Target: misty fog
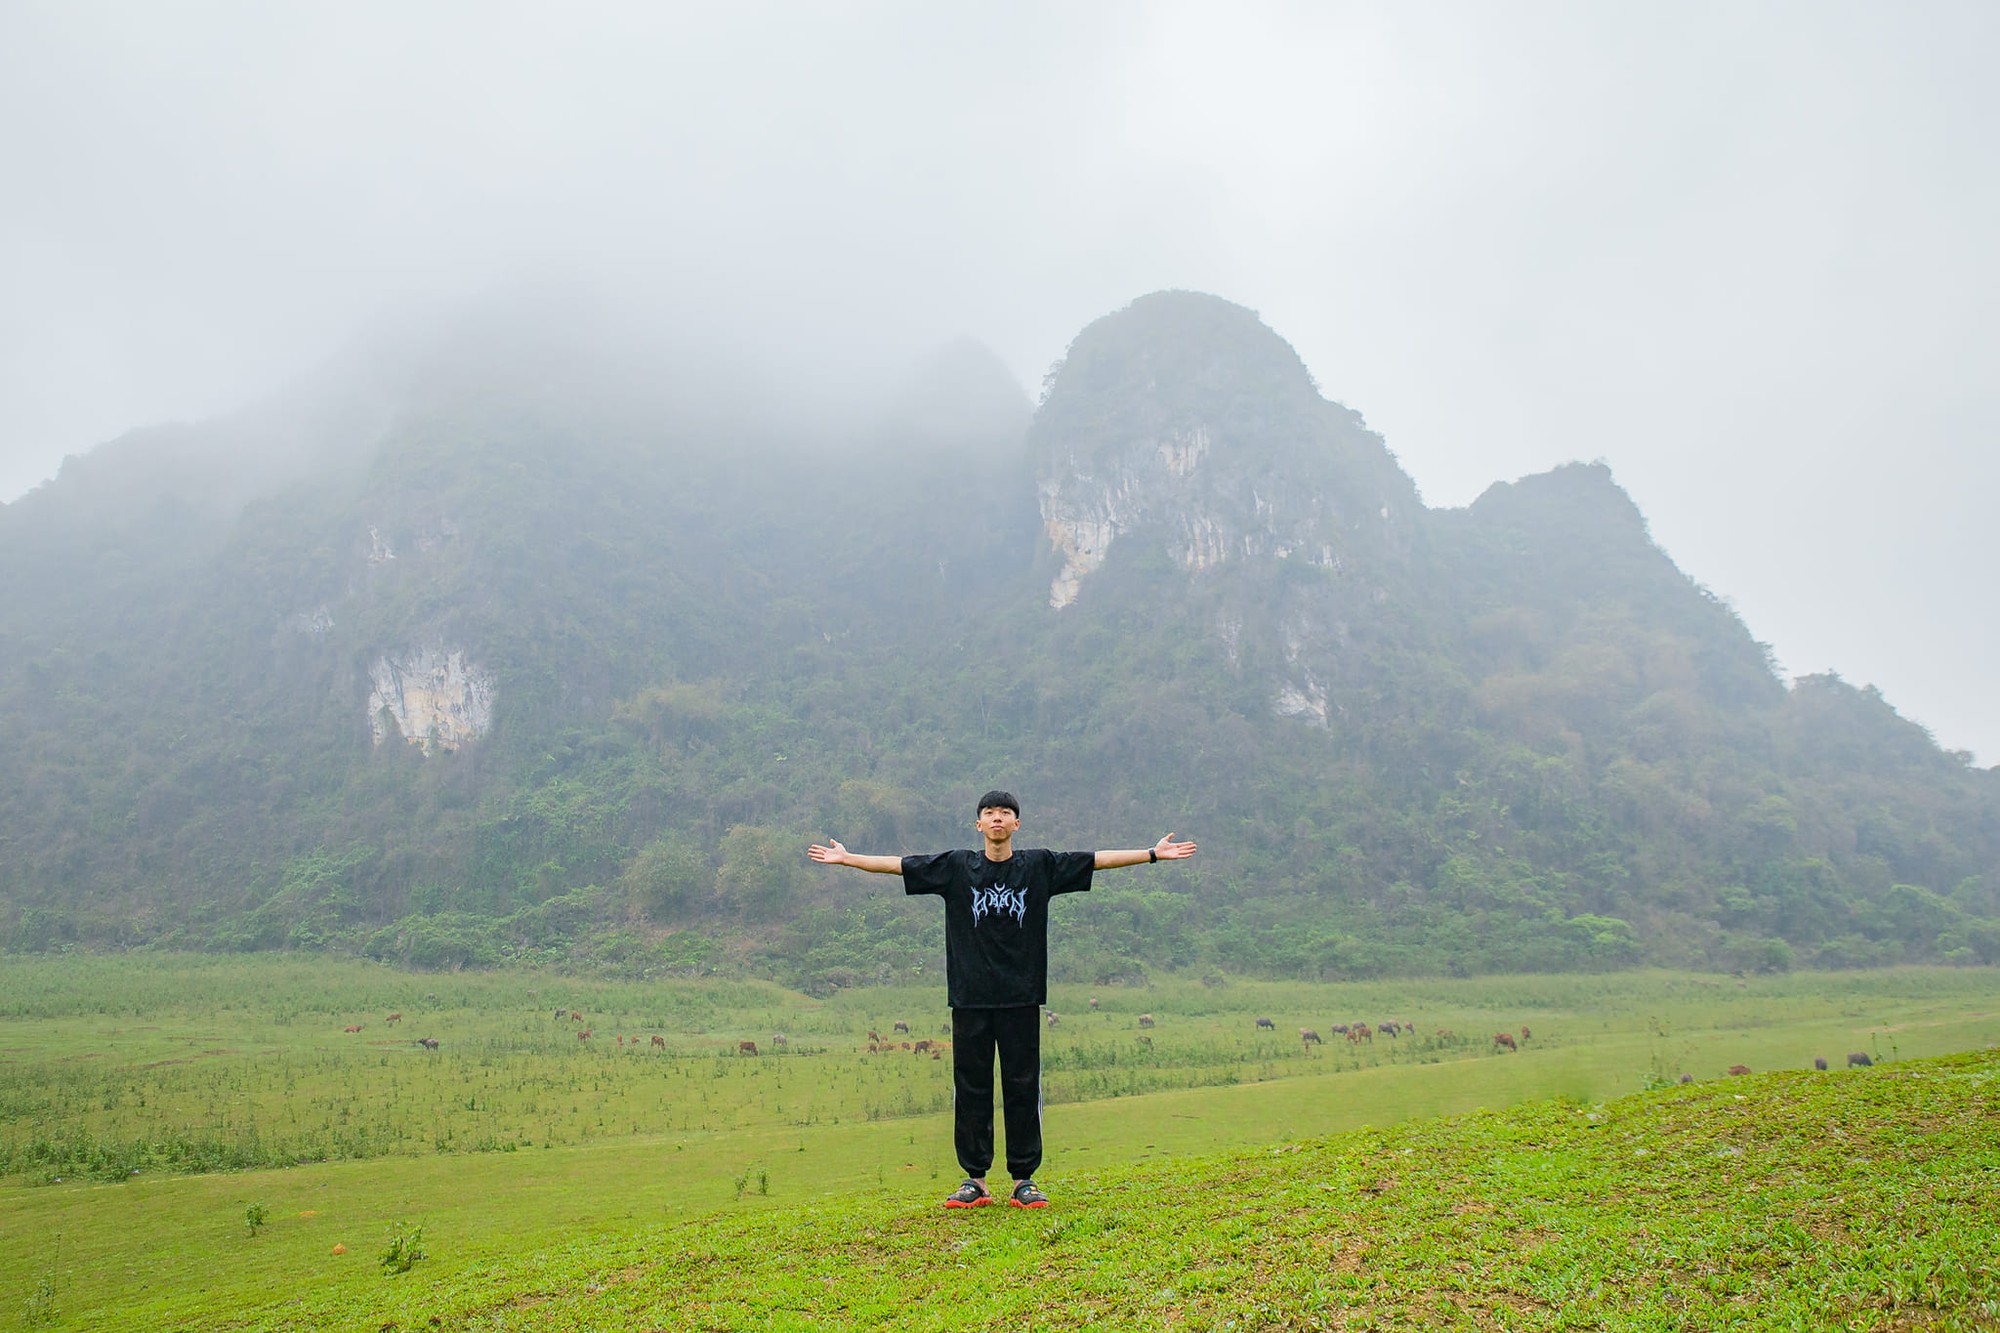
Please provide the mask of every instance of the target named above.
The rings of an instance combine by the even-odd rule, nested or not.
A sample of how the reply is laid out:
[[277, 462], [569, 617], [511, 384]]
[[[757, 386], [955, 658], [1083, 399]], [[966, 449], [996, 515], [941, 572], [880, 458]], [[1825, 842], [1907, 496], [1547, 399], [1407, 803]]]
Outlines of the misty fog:
[[1828, 669], [1871, 683], [1948, 745], [2000, 756], [2000, 711], [1983, 682], [2000, 630], [1959, 591], [1990, 566], [1983, 499], [1996, 491], [1992, 236], [2000, 192], [1989, 146], [1996, 12], [1983, 5], [1678, 7], [1107, 4], [970, 8], [605, 5], [580, 13], [473, 5], [284, 7], [13, 4], [0, 11], [0, 154], [11, 186], [0, 214], [0, 500], [15, 500], [75, 455], [141, 427], [231, 415], [369, 367], [384, 375], [486, 309], [579, 299], [618, 312], [626, 334], [568, 348], [673, 401], [677, 385], [774, 372], [760, 400], [828, 426], [880, 399], [925, 356], [963, 336], [992, 349], [1028, 397], [1086, 323], [1160, 287], [1197, 288], [1250, 306], [1297, 348], [1327, 395], [1365, 413], [1434, 505], [1465, 505], [1488, 485], [1578, 458], [1606, 460], [1676, 562], [1735, 606], [1793, 674]]

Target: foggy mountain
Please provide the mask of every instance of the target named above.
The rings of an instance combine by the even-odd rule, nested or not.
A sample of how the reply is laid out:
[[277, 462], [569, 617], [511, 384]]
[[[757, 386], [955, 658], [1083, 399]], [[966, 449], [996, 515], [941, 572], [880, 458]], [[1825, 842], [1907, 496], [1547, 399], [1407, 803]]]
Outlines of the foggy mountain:
[[1020, 794], [1028, 845], [1141, 846], [1171, 830], [1203, 845], [1187, 865], [1107, 873], [1062, 915], [1058, 967], [1106, 980], [1174, 966], [1319, 976], [1669, 963], [1755, 969], [1915, 960], [2000, 961], [2000, 774], [1943, 751], [1880, 696], [1826, 676], [1785, 684], [1732, 610], [1680, 573], [1604, 466], [1581, 463], [1493, 487], [1465, 510], [1432, 510], [1361, 415], [1323, 396], [1291, 348], [1251, 312], [1209, 295], [1151, 295], [1084, 328], [1032, 403], [990, 352], [961, 342], [895, 374], [860, 360], [815, 376], [682, 329], [673, 337], [561, 301], [493, 308], [389, 342], [228, 421], [144, 431], [94, 450], [0, 516], [0, 941], [11, 947], [339, 948], [420, 966], [468, 966], [512, 956], [647, 972], [750, 968], [821, 988], [934, 968], [942, 937], [933, 911], [804, 860], [806, 842], [831, 836], [869, 853], [967, 845], [976, 794], [997, 785]]

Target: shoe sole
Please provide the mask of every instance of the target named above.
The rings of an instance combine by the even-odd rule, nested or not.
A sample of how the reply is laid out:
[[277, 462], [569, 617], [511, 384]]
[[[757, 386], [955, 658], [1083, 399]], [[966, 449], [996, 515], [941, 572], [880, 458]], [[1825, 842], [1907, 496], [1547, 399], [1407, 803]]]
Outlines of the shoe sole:
[[990, 1195], [971, 1202], [963, 1202], [953, 1199], [949, 1199], [944, 1202], [944, 1207], [954, 1209], [965, 1209], [981, 1207], [992, 1204], [994, 1200]]
[[1047, 1200], [1027, 1202], [1016, 1199], [1009, 1199], [1010, 1206], [1022, 1208], [1044, 1208], [1050, 1205]]

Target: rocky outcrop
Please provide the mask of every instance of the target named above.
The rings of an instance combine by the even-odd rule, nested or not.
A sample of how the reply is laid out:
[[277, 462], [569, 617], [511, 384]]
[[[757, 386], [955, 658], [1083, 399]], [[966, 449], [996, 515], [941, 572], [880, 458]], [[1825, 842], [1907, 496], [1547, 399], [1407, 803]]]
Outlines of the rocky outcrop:
[[1114, 545], [1146, 534], [1184, 571], [1197, 575], [1236, 561], [1294, 561], [1340, 573], [1399, 549], [1421, 520], [1422, 506], [1409, 479], [1355, 413], [1321, 398], [1295, 352], [1247, 310], [1210, 296], [1171, 291], [1146, 298], [1086, 329], [1055, 372], [1032, 435], [1043, 531], [1060, 561], [1047, 601], [1058, 610], [1075, 603], [1086, 580], [1103, 565]]
[[374, 744], [381, 745], [395, 732], [428, 755], [440, 750], [453, 752], [490, 731], [496, 690], [494, 677], [467, 662], [462, 650], [439, 647], [418, 647], [397, 656], [383, 655], [372, 664], [368, 711]]

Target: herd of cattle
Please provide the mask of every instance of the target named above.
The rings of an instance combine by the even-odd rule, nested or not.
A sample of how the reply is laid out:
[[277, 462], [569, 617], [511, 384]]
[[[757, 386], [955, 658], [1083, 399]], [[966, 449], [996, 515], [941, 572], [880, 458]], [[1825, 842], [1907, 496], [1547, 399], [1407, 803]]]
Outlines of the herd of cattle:
[[[951, 1041], [926, 1039], [896, 1041], [894, 1034], [910, 1037], [910, 1023], [896, 1019], [887, 1038], [873, 1028], [867, 1032], [869, 1054], [904, 1052], [940, 1059], [951, 1049]], [[1393, 1039], [1416, 1035], [1416, 1027], [1406, 1019], [1390, 1019], [1371, 1024], [1361, 1021], [1330, 1024], [1327, 1031], [1357, 1047], [1372, 1043], [1378, 1034]], [[1490, 1040], [1493, 1052], [1517, 1052], [1532, 1039], [1530, 1028], [1524, 1025], [1517, 1034], [1506, 1030], [1495, 1032]], [[613, 1034], [617, 1047], [639, 1050], [644, 1042], [656, 1050], [666, 1050], [665, 1037]], [[1153, 1043], [1148, 1031], [1158, 1026], [1154, 1014], [1137, 1015], [1138, 1042], [1150, 1047]], [[1307, 1048], [1326, 1044], [1319, 1030], [1302, 1026], [1298, 1031], [1301, 1044]], [[1873, 1067], [1870, 1054], [1856, 1051], [1846, 1055], [1846, 1067]], [[553, 1018], [582, 1025], [585, 1016], [578, 1010], [557, 1008]], [[754, 1039], [737, 1041], [736, 1054], [758, 1056], [761, 1050]], [[1276, 1020], [1261, 1015], [1254, 1020], [1254, 1031], [1276, 1031]], [[434, 1052], [441, 1049], [438, 1039], [424, 1035], [412, 1043]], [[1060, 1014], [1050, 1009], [1045, 1014], [1046, 1027], [1053, 1032], [1061, 1025]], [[767, 1043], [775, 1049], [789, 1046], [788, 1034], [776, 1032]], [[1727, 1075], [1740, 1076], [1753, 1072], [1748, 1065], [1736, 1064], [1727, 1068]], [[596, 1036], [592, 1028], [579, 1026], [576, 1032], [577, 1040], [587, 1042]], [[1458, 1041], [1451, 1029], [1438, 1028], [1435, 1037], [1445, 1041]], [[404, 1018], [400, 1011], [385, 1016], [384, 1025], [393, 1026]], [[1830, 1068], [1827, 1058], [1815, 1056], [1814, 1067], [1822, 1072]], [[344, 1025], [344, 1034], [360, 1034], [363, 1024]], [[1694, 1082], [1692, 1074], [1683, 1073], [1678, 1081], [1684, 1084]], [[1093, 998], [1089, 1006], [1096, 1011], [1099, 1002]]]

